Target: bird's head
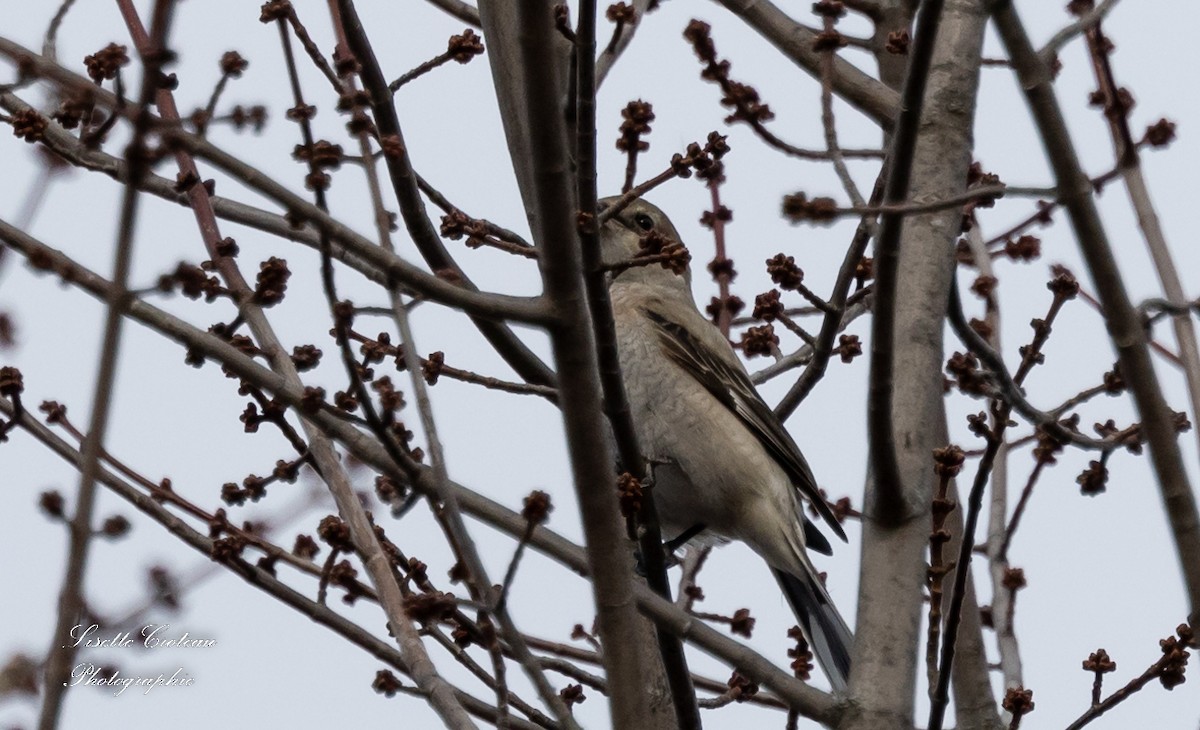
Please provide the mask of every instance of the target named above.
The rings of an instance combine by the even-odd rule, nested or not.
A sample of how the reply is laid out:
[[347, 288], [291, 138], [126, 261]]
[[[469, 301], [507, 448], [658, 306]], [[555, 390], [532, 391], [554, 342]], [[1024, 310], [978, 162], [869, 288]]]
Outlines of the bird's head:
[[[610, 286], [618, 282], [640, 282], [687, 292], [690, 298], [690, 270], [687, 262], [691, 259], [674, 225], [661, 209], [642, 199], [633, 201], [602, 224], [600, 231], [601, 250], [603, 263], [609, 270]], [[602, 213], [616, 203], [618, 196], [598, 200], [598, 210]]]

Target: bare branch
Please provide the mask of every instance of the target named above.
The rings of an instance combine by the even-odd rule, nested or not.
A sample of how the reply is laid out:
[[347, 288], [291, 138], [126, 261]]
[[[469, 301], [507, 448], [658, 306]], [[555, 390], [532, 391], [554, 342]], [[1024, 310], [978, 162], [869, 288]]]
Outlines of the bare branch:
[[[919, 641], [920, 605], [897, 610], [898, 595], [912, 595], [923, 587], [925, 549], [928, 543], [927, 517], [934, 487], [929, 455], [940, 445], [931, 426], [944, 419], [941, 370], [945, 301], [953, 280], [953, 241], [961, 223], [961, 211], [949, 210], [904, 218], [884, 214], [876, 242], [874, 334], [884, 330], [893, 341], [872, 354], [871, 367], [887, 362], [888, 377], [897, 376], [895, 388], [872, 371], [868, 396], [869, 420], [872, 454], [872, 477], [864, 504], [864, 548], [856, 639], [857, 645], [906, 647], [905, 669], [898, 678], [891, 649], [856, 656], [851, 679], [852, 694], [887, 682], [895, 689], [876, 699], [851, 728], [871, 728], [913, 717], [917, 678], [912, 649]], [[885, 205], [913, 198], [948, 197], [964, 190], [969, 163], [979, 78], [978, 65], [987, 18], [975, 0], [921, 3], [908, 61], [900, 114], [894, 129], [888, 176], [896, 184], [885, 187]], [[884, 296], [884, 283], [890, 277], [891, 292]]]
[[[875, 286], [878, 315], [872, 319], [872, 331], [868, 405], [868, 432], [877, 503], [872, 517], [891, 526], [906, 519], [910, 508], [898, 461], [893, 398], [894, 375], [896, 371], [897, 307], [900, 261], [899, 249], [903, 219], [899, 213], [889, 210], [881, 215], [877, 236], [875, 264]], [[902, 99], [892, 141], [883, 196], [885, 207], [899, 205], [908, 198], [919, 123], [925, 99], [925, 92], [943, 5], [942, 0], [930, 0], [922, 4], [902, 94]]]
[[[1134, 141], [1129, 124], [1129, 108], [1120, 101], [1122, 91], [1117, 86], [1110, 60], [1111, 46], [1097, 20], [1085, 33], [1099, 88], [1105, 98], [1105, 113], [1113, 143], [1117, 164], [1157, 274], [1170, 305], [1187, 313], [1189, 304], [1140, 164], [1139, 144]], [[1193, 419], [1200, 419], [1200, 350], [1194, 325], [1190, 317], [1175, 317], [1172, 321], [1174, 333], [1179, 346], [1179, 359], [1188, 391]]]
[[[177, 128], [160, 128], [160, 134], [188, 152], [202, 157], [247, 185], [284, 206], [298, 220], [307, 222], [346, 246], [363, 259], [371, 262], [424, 296], [471, 312], [482, 318], [503, 318], [532, 323], [545, 322], [551, 317], [536, 299], [482, 293], [468, 285], [461, 285], [440, 279], [383, 250], [267, 175], [203, 139]], [[118, 102], [112, 94], [94, 87], [89, 81], [0, 36], [0, 54], [13, 59], [26, 58], [39, 75], [74, 90], [85, 89], [94, 94], [97, 103], [114, 109]], [[174, 191], [167, 195], [157, 189], [149, 189], [160, 197], [179, 198]], [[293, 231], [287, 238], [308, 242]], [[242, 206], [239, 213], [248, 217], [251, 209]], [[262, 219], [253, 219], [257, 227], [267, 224]], [[190, 199], [199, 185], [187, 192]], [[111, 176], [117, 168], [110, 167], [106, 170]], [[207, 207], [212, 207], [212, 198], [207, 196]], [[55, 129], [54, 124], [47, 127], [48, 134]], [[506, 311], [512, 305], [516, 311]], [[532, 382], [543, 382], [535, 377]], [[97, 155], [96, 160], [106, 159]]]
[[[595, 355], [605, 412], [615, 437], [619, 462], [628, 473], [641, 482], [647, 478], [645, 462], [638, 442], [618, 356], [615, 324], [606, 275], [602, 263], [597, 203], [596, 140], [596, 97], [598, 73], [592, 62], [596, 44], [596, 5], [594, 0], [581, 0], [575, 45], [576, 91], [576, 196], [580, 211], [578, 231], [580, 257], [595, 343]], [[679, 728], [697, 728], [701, 726], [695, 691], [681, 640], [675, 635], [658, 627], [656, 637]], [[656, 507], [652, 497], [644, 501], [638, 516], [641, 554], [648, 585], [668, 602], [671, 598]]]
[[1073, 39], [1099, 24], [1115, 7], [1119, 0], [1102, 0], [1098, 5], [1081, 17], [1075, 22], [1059, 31], [1038, 51], [1038, 55], [1043, 63], [1048, 65], [1061, 49]]
[[436, 6], [448, 14], [469, 25], [475, 28], [482, 28], [478, 8], [463, 0], [428, 0], [431, 4]]
[[642, 24], [649, 9], [652, 4], [652, 0], [633, 0], [631, 4], [637, 21], [631, 25], [627, 23], [620, 27], [619, 35], [614, 38], [615, 44], [610, 43], [600, 54], [596, 60], [595, 67], [595, 86], [599, 89], [621, 56], [631, 43], [637, 30]]
[[[96, 485], [115, 383], [123, 320], [122, 305], [127, 298], [139, 194], [135, 184], [124, 189], [114, 257], [112, 287], [107, 297], [102, 344], [97, 370], [88, 434], [80, 459], [80, 479], [75, 511], [69, 523], [69, 542], [67, 563], [57, 608], [57, 618], [46, 663], [44, 684], [45, 692], [39, 718], [39, 730], [52, 730], [57, 727], [78, 645], [69, 639], [83, 612], [85, 572], [93, 533], [92, 520], [96, 499]], [[173, 0], [157, 0], [154, 6], [151, 34], [140, 51], [144, 70], [137, 108], [144, 113], [154, 98], [159, 74], [166, 55], [168, 34], [174, 10]], [[135, 181], [144, 175], [149, 165], [146, 138], [149, 131], [148, 114], [139, 114], [134, 126], [133, 137], [126, 154], [131, 176]]]
[[1200, 516], [1178, 444], [1173, 413], [1167, 405], [1153, 367], [1141, 321], [1128, 296], [1091, 193], [1091, 186], [1080, 166], [1053, 89], [1048, 70], [1038, 57], [1010, 0], [995, 2], [991, 11], [1001, 38], [1011, 58], [1041, 136], [1075, 234], [1101, 299], [1123, 377], [1129, 385], [1143, 425], [1166, 514], [1172, 529], [1191, 608], [1189, 622], [1200, 625]]
[[[405, 674], [409, 673], [408, 666], [399, 651], [323, 604], [308, 598], [277, 578], [271, 571], [239, 559], [225, 564], [230, 570], [251, 585], [333, 631], [390, 666]], [[164, 508], [159, 502], [109, 471], [102, 468], [97, 472], [97, 480], [206, 558], [213, 554], [213, 541]], [[77, 468], [82, 468], [82, 456], [79, 451], [57, 436], [28, 413], [20, 417], [19, 424], [54, 452]], [[455, 688], [456, 697], [470, 713], [495, 725], [499, 719], [493, 706]], [[508, 718], [511, 727], [532, 730], [540, 727], [553, 728], [553, 723], [543, 716], [536, 724], [517, 718]], [[14, 416], [12, 406], [0, 399], [0, 412]]]
[[[787, 57], [814, 77], [819, 77], [822, 54], [812, 49], [816, 34], [793, 20], [768, 0], [720, 0], [722, 5], [746, 22]], [[896, 119], [900, 98], [897, 93], [839, 57], [834, 62], [832, 81], [833, 90], [842, 98], [885, 128], [890, 128]]]
[[[485, 33], [491, 40], [490, 60], [502, 109], [512, 109], [514, 115], [504, 115], [505, 131], [514, 160], [519, 160], [518, 180], [531, 221], [535, 243], [542, 250], [541, 270], [545, 295], [562, 322], [549, 331], [559, 378], [560, 405], [585, 534], [599, 629], [605, 643], [604, 656], [613, 726], [617, 728], [648, 728], [650, 715], [642, 646], [624, 639], [636, 634], [640, 619], [632, 609], [633, 578], [612, 483], [612, 455], [603, 438], [602, 395], [586, 304], [576, 219], [579, 208], [574, 182], [569, 176], [567, 127], [561, 108], [566, 66], [555, 53], [557, 35], [549, 2], [522, 3], [512, 8], [487, 2], [480, 6]], [[523, 149], [529, 157], [518, 157]]]

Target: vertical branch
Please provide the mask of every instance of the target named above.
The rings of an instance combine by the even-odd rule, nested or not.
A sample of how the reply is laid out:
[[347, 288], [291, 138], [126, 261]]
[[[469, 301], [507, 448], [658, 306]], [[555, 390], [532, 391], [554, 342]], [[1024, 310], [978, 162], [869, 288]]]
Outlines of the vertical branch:
[[[993, 629], [996, 635], [1000, 667], [1006, 688], [1023, 686], [1022, 669], [1019, 646], [1013, 627], [1009, 608], [1012, 595], [1002, 584], [1009, 565], [1006, 554], [1008, 502], [1008, 459], [1009, 447], [1006, 440], [998, 448], [992, 471], [989, 507], [989, 521], [986, 544], [992, 588], [991, 612]], [[982, 236], [980, 227], [976, 223], [966, 235], [973, 260], [980, 274], [972, 288], [985, 300], [985, 323], [989, 331], [986, 339], [994, 351], [1001, 352], [1000, 329], [1000, 313], [992, 260]], [[993, 418], [993, 428], [999, 424]]]
[[942, 643], [939, 669], [936, 684], [931, 689], [931, 710], [927, 728], [931, 730], [941, 730], [949, 695], [952, 662], [954, 657], [957, 634], [962, 613], [962, 599], [965, 593], [975, 530], [991, 468], [1003, 439], [1004, 424], [987, 434], [987, 447], [979, 465], [968, 498], [968, 503], [962, 538], [955, 568], [955, 578], [951, 595], [952, 599], [945, 626], [945, 636]]
[[138, 185], [149, 169], [146, 140], [151, 120], [149, 109], [160, 81], [161, 68], [166, 57], [166, 40], [174, 8], [174, 0], [157, 0], [154, 7], [149, 42], [140, 49], [144, 70], [132, 137], [125, 154], [129, 177], [123, 193], [118, 235], [114, 255], [113, 289], [108, 296], [103, 335], [87, 437], [83, 444], [80, 466], [80, 481], [74, 514], [69, 523], [69, 544], [66, 568], [57, 608], [57, 617], [45, 668], [43, 702], [38, 724], [39, 730], [53, 730], [57, 727], [77, 646], [73, 630], [83, 613], [85, 574], [93, 532], [92, 524], [103, 443], [109, 419], [112, 393], [115, 385], [124, 309], [130, 296], [127, 286], [130, 272], [138, 202]]
[[999, 0], [991, 10], [998, 31], [1020, 81], [1054, 173], [1057, 187], [1101, 301], [1122, 374], [1132, 392], [1149, 448], [1165, 512], [1172, 531], [1190, 606], [1189, 622], [1194, 626], [1200, 623], [1200, 515], [1184, 465], [1170, 408], [1166, 403], [1151, 360], [1141, 319], [1130, 301], [1092, 195], [1092, 187], [1079, 162], [1051, 83], [1049, 71], [1038, 57], [1010, 0]]
[[730, 285], [733, 278], [733, 263], [726, 255], [725, 227], [727, 218], [720, 196], [720, 185], [724, 178], [723, 174], [708, 178], [706, 185], [709, 189], [712, 207], [710, 216], [713, 228], [715, 255], [710, 267], [718, 284], [718, 309], [716, 325], [724, 337], [728, 340], [735, 306], [740, 307], [740, 300], [734, 301], [731, 295]]
[[[388, 293], [392, 314], [401, 340], [404, 362], [411, 378], [422, 425], [425, 432], [438, 497], [431, 506], [446, 532], [456, 556], [466, 567], [469, 575], [466, 583], [476, 600], [480, 600], [496, 618], [501, 634], [544, 702], [564, 725], [571, 726], [570, 711], [548, 681], [505, 606], [492, 592], [492, 583], [462, 517], [461, 505], [450, 487], [450, 478], [445, 465], [445, 458], [425, 380], [421, 375], [421, 363], [413, 333], [399, 289], [390, 283]], [[367, 131], [360, 131], [358, 137], [381, 246], [394, 253], [376, 165]], [[349, 59], [349, 44], [339, 0], [328, 0], [338, 44]], [[497, 691], [504, 718], [506, 693], [503, 659], [495, 658], [497, 666]], [[360, 25], [353, 13], [349, 20], [356, 26]], [[346, 80], [353, 87], [353, 77]]]
[[[576, 97], [576, 189], [580, 208], [579, 233], [583, 271], [594, 336], [605, 411], [614, 434], [620, 462], [627, 472], [640, 481], [646, 481], [645, 461], [639, 446], [620, 367], [612, 308], [605, 274], [602, 265], [598, 226], [596, 163], [596, 123], [595, 100], [598, 77], [594, 62], [596, 47], [596, 4], [594, 0], [581, 0], [575, 41]], [[696, 697], [681, 638], [657, 625], [655, 633], [674, 708], [676, 724], [682, 730], [702, 727]], [[671, 600], [659, 522], [651, 488], [638, 514], [640, 548], [648, 585], [666, 600]], [[635, 155], [637, 146], [635, 141], [629, 154]]]
[[[821, 118], [826, 146], [835, 171], [845, 191], [855, 207], [864, 207], [866, 204], [845, 162], [845, 158], [838, 141], [836, 124], [833, 109], [833, 83], [834, 67], [838, 45], [831, 42], [822, 52], [820, 80], [821, 84]], [[825, 35], [831, 35], [840, 38], [835, 28], [837, 17], [836, 12], [825, 12], [823, 18]]]
[[[873, 318], [868, 401], [868, 431], [871, 465], [875, 483], [875, 504], [871, 506], [872, 519], [893, 526], [903, 521], [909, 510], [896, 450], [893, 392], [896, 354], [896, 306], [900, 255], [899, 249], [904, 217], [899, 211], [885, 211], [880, 217], [876, 243], [876, 314]], [[916, 33], [889, 156], [883, 203], [887, 207], [899, 206], [906, 202], [910, 186], [918, 130], [934, 48], [944, 0], [924, 0], [919, 11]]]
[[937, 680], [937, 649], [942, 620], [943, 588], [944, 578], [951, 568], [944, 560], [943, 550], [951, 538], [950, 533], [945, 527], [946, 516], [957, 506], [949, 497], [949, 488], [953, 477], [960, 472], [964, 458], [962, 450], [955, 446], [947, 446], [934, 451], [934, 468], [938, 478], [938, 490], [932, 505], [932, 531], [930, 537], [929, 594], [929, 607], [926, 652], [927, 675], [931, 691]]
[[[1141, 168], [1139, 146], [1133, 139], [1129, 126], [1128, 114], [1129, 108], [1115, 82], [1110, 60], [1111, 48], [1098, 20], [1085, 33], [1099, 88], [1105, 98], [1105, 110], [1120, 172], [1157, 274], [1167, 299], [1172, 304], [1186, 309], [1188, 302]], [[1194, 323], [1189, 315], [1172, 317], [1172, 324], [1179, 347], [1179, 355], [1188, 391], [1193, 423], [1200, 421], [1200, 355]], [[1200, 441], [1200, 427], [1195, 432]]]
[[653, 0], [633, 0], [630, 4], [634, 19], [633, 23], [622, 23], [613, 40], [600, 54], [595, 64], [595, 87], [601, 86], [619, 58], [632, 41], [635, 33], [642, 23], [646, 14], [655, 3]]
[[[958, 629], [970, 589], [970, 564], [974, 548], [974, 535], [990, 471], [1005, 441], [1005, 435], [1014, 406], [1010, 400], [992, 399], [991, 404], [992, 424], [990, 428], [981, 424], [982, 414], [971, 429], [986, 439], [986, 448], [977, 470], [971, 490], [955, 572], [953, 589], [946, 621], [945, 639], [941, 649], [939, 670], [936, 685], [931, 692], [930, 730], [941, 730], [948, 699], [952, 668], [955, 664]], [[1022, 350], [1022, 360], [1013, 378], [1014, 388], [1020, 388], [1033, 367], [1042, 359], [1041, 350], [1050, 335], [1053, 323], [1065, 302], [1077, 296], [1079, 289], [1077, 281], [1069, 275], [1059, 275], [1048, 285], [1053, 297], [1045, 318], [1040, 320], [1031, 343]], [[960, 299], [957, 284], [951, 290], [948, 312], [951, 326], [974, 350], [989, 349], [985, 341], [967, 323]], [[1005, 580], [1004, 587], [1009, 592], [1006, 618], [1011, 622], [1015, 587]], [[1025, 491], [1030, 489], [1043, 464], [1040, 460]], [[1058, 448], [1059, 444], [1051, 437], [1047, 448]], [[997, 551], [1003, 558], [1007, 547], [1002, 543]], [[1006, 578], [1014, 572], [1006, 570]]]
[[[957, 508], [955, 478], [962, 468], [964, 453], [956, 445], [934, 450], [934, 470], [938, 478], [938, 492], [932, 504], [933, 531], [930, 536], [929, 597], [930, 603], [926, 652], [926, 662], [931, 700], [936, 700], [935, 688], [941, 675], [938, 668], [938, 641], [945, 612], [953, 613], [956, 604], [961, 609], [953, 621], [947, 620], [944, 641], [950, 642], [951, 624], [955, 625], [955, 659], [952, 676], [957, 724], [964, 728], [996, 728], [999, 724], [999, 717], [992, 689], [977, 602], [972, 587], [968, 581], [962, 594], [950, 595], [944, 589], [945, 575], [958, 569], [958, 562], [945, 560], [943, 553], [960, 554], [963, 546], [971, 546], [974, 538], [967, 532], [962, 510]], [[938, 435], [948, 437], [945, 419], [937, 424]]]
[[[935, 478], [928, 455], [946, 441], [936, 442], [936, 425], [944, 420], [942, 364], [945, 305], [953, 279], [955, 238], [961, 229], [961, 210], [950, 209], [907, 218], [900, 233], [898, 218], [885, 215], [877, 244], [876, 328], [884, 334], [883, 348], [872, 355], [882, 369], [871, 373], [870, 409], [873, 480], [867, 493], [856, 642], [873, 650], [857, 654], [852, 668], [851, 697], [859, 704], [853, 722], [842, 724], [847, 729], [912, 726], [916, 691], [921, 604], [913, 599], [925, 584], [925, 553], [928, 543], [928, 518]], [[907, 197], [936, 199], [963, 193], [966, 182], [979, 77], [979, 63], [986, 17], [982, 0], [947, 0], [940, 24], [934, 18], [943, 2], [922, 3], [888, 170], [891, 200], [902, 203]], [[887, 302], [881, 297], [880, 258], [886, 258], [883, 277], [891, 280]], [[928, 85], [915, 79], [928, 73]]]
[[[651, 726], [642, 649], [634, 640], [641, 620], [636, 613], [630, 555], [623, 533], [611, 476], [612, 455], [605, 444], [599, 369], [586, 300], [578, 238], [576, 190], [570, 175], [563, 101], [562, 59], [558, 56], [550, 2], [524, 2], [514, 6], [485, 2], [480, 4], [481, 18], [493, 51], [489, 56], [500, 100], [507, 137], [536, 242], [542, 253], [540, 263], [545, 295], [560, 319], [549, 330], [559, 377], [560, 402], [577, 496], [580, 504], [589, 565], [593, 572], [593, 590], [607, 678], [613, 727], [639, 730]], [[527, 149], [528, 157], [516, 156]]]
[[58, 32], [69, 11], [70, 11], [76, 0], [62, 0], [59, 7], [52, 18], [49, 24], [43, 40], [42, 53], [49, 59], [57, 61], [57, 40]]

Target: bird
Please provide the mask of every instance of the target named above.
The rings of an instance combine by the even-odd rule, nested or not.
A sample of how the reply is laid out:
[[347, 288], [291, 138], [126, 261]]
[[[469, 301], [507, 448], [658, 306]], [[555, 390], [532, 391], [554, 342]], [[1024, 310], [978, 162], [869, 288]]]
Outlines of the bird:
[[705, 545], [739, 539], [768, 563], [815, 656], [835, 692], [846, 691], [854, 636], [834, 604], [806, 551], [833, 554], [830, 542], [803, 512], [806, 499], [834, 533], [845, 542], [846, 534], [821, 494], [809, 465], [797, 445], [757, 391], [727, 338], [699, 311], [692, 296], [690, 272], [681, 256], [637, 266], [637, 256], [682, 242], [666, 213], [644, 199], [635, 199], [613, 215], [605, 212], [621, 199], [614, 196], [597, 201], [603, 219], [599, 239], [615, 327], [618, 358], [639, 447], [651, 471], [655, 505], [668, 547], [690, 541]]

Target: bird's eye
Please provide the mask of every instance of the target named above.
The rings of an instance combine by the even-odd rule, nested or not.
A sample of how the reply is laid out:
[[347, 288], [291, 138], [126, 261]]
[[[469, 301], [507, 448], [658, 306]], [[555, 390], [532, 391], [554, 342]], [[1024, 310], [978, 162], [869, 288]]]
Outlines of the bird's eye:
[[634, 216], [634, 222], [642, 229], [649, 232], [654, 226], [654, 221], [650, 216], [644, 213], [640, 213]]

